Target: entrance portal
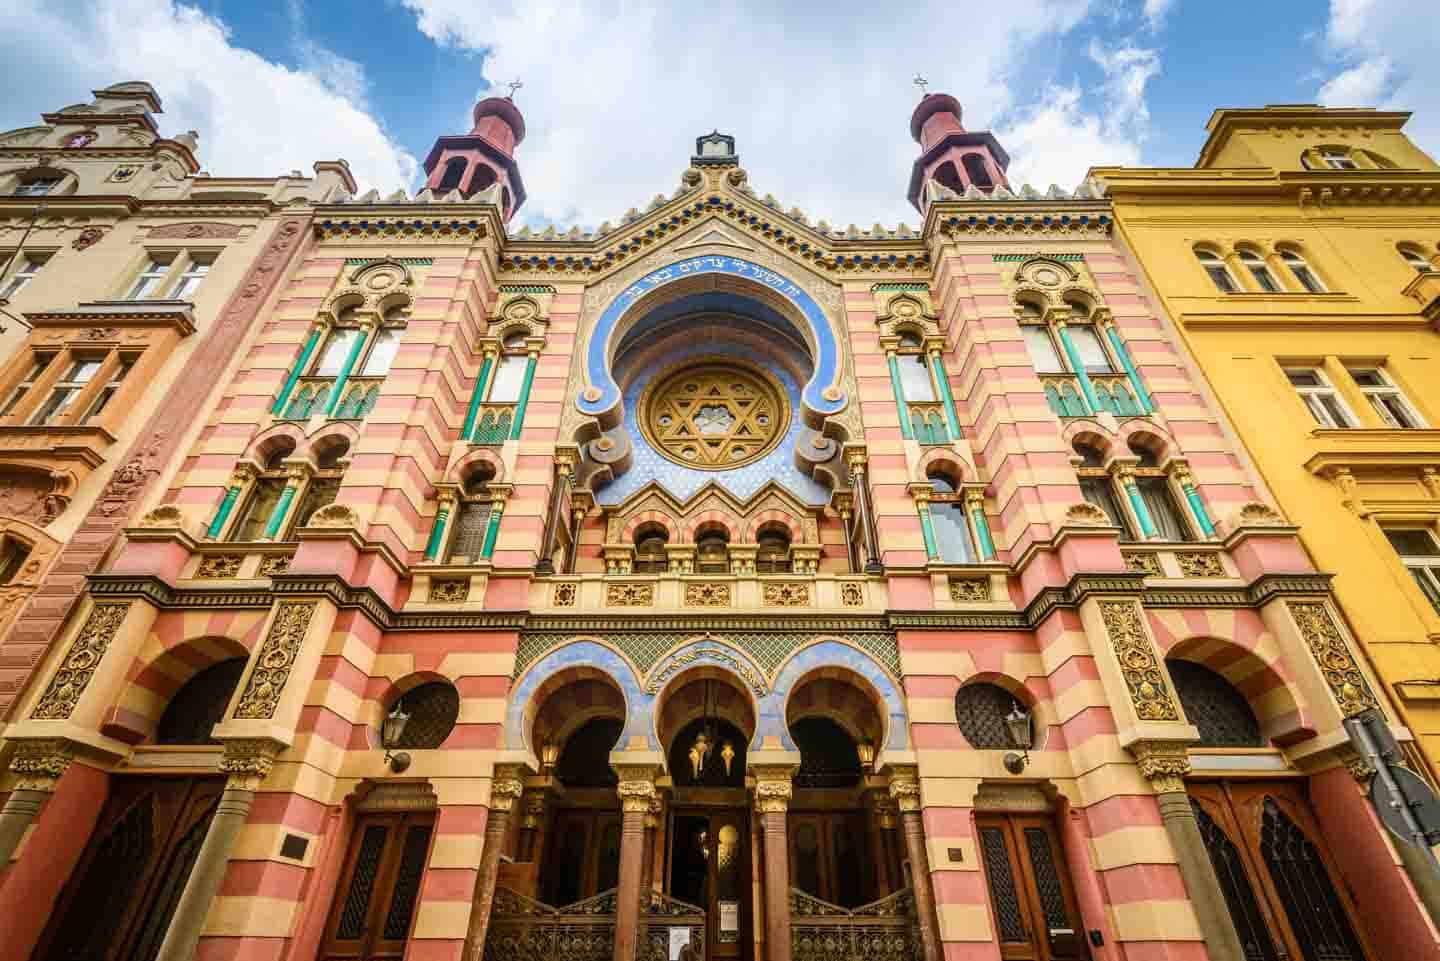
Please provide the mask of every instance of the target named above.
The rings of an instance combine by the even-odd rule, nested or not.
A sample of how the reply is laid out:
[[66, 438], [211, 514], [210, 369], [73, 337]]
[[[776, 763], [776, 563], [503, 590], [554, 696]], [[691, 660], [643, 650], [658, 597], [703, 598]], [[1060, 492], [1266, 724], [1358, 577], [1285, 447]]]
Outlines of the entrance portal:
[[706, 943], [708, 960], [748, 958], [751, 926], [749, 891], [748, 813], [744, 807], [736, 809], [678, 809], [673, 813], [669, 834], [671, 841], [668, 860], [669, 895], [705, 909], [707, 921]]

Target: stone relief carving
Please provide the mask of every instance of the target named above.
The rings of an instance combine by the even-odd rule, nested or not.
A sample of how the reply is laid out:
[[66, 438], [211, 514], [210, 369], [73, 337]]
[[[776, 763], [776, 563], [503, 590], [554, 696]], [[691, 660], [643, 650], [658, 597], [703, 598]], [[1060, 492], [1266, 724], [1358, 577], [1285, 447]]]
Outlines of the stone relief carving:
[[88, 685], [130, 608], [130, 602], [96, 604], [67, 652], [32, 713], [32, 718], [46, 720], [68, 718]]
[[1132, 601], [1101, 601], [1099, 605], [1102, 618], [1128, 688], [1137, 717], [1146, 721], [1179, 721], [1181, 716], [1169, 691], [1166, 675], [1157, 658], [1141, 619], [1143, 615], [1138, 604]]
[[1287, 606], [1303, 638], [1313, 654], [1330, 689], [1345, 716], [1350, 717], [1377, 706], [1376, 701], [1352, 653], [1331, 617], [1324, 603], [1289, 601]]
[[273, 717], [280, 697], [304, 638], [306, 630], [317, 607], [317, 602], [282, 602], [279, 607], [269, 631], [256, 657], [256, 662], [233, 716], [238, 719], [267, 719]]

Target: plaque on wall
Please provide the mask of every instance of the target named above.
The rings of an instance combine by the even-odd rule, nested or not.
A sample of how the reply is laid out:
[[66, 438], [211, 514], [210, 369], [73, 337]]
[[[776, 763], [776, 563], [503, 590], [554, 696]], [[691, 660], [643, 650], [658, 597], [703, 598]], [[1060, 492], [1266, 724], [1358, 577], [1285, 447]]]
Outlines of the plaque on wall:
[[723, 943], [732, 943], [737, 940], [739, 927], [739, 901], [723, 901], [719, 901], [719, 941]]

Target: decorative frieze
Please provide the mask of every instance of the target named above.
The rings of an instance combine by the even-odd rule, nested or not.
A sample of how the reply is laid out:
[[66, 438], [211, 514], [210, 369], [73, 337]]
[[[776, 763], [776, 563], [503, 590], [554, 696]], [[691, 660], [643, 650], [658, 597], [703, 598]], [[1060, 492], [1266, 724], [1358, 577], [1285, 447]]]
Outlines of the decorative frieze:
[[1180, 717], [1174, 700], [1169, 691], [1165, 673], [1159, 663], [1142, 621], [1143, 614], [1138, 604], [1132, 601], [1100, 601], [1099, 608], [1109, 639], [1116, 656], [1138, 718], [1145, 721], [1178, 721]]
[[637, 584], [629, 583], [611, 583], [607, 585], [606, 598], [606, 606], [615, 607], [646, 606], [652, 606], [654, 602], [655, 585], [648, 583]]
[[452, 579], [431, 579], [429, 587], [428, 600], [432, 603], [459, 603], [468, 600], [470, 584], [469, 578], [454, 578]]
[[953, 602], [962, 603], [989, 602], [992, 598], [990, 578], [986, 577], [954, 577], [949, 579], [948, 586], [950, 598]]
[[275, 758], [283, 747], [280, 743], [268, 738], [240, 738], [226, 741], [224, 753], [220, 763], [220, 770], [228, 776], [227, 787], [254, 792], [271, 772]]
[[762, 600], [765, 607], [795, 607], [808, 606], [810, 602], [810, 584], [791, 582], [789, 583], [770, 583], [763, 585]]
[[1346, 717], [1355, 716], [1378, 705], [1355, 659], [1323, 603], [1288, 601], [1287, 606], [1298, 627], [1303, 638], [1313, 654], [1332, 693]]
[[244, 559], [243, 555], [227, 555], [206, 555], [202, 559], [196, 573], [196, 578], [221, 579], [228, 579], [237, 577]]
[[1122, 558], [1129, 572], [1158, 577], [1164, 576], [1157, 553], [1150, 551], [1122, 551]]
[[701, 660], [714, 661], [728, 665], [751, 689], [758, 696], [763, 696], [767, 690], [765, 682], [747, 663], [728, 651], [717, 647], [698, 647], [675, 655], [668, 660], [649, 677], [645, 689], [648, 694], [656, 694], [668, 679], [682, 669]]
[[1191, 772], [1191, 764], [1184, 742], [1162, 741], [1140, 741], [1133, 744], [1129, 748], [1136, 758], [1138, 769], [1158, 794], [1185, 791], [1183, 778]]
[[263, 558], [258, 572], [260, 576], [272, 576], [287, 572], [293, 555], [282, 554], [278, 555], [268, 555]]
[[15, 790], [53, 792], [56, 785], [67, 769], [73, 757], [72, 747], [69, 741], [57, 738], [53, 739], [17, 739], [9, 767], [18, 777]]
[[863, 607], [865, 603], [865, 591], [863, 583], [852, 581], [842, 581], [839, 586], [841, 604], [845, 607]]
[[1205, 551], [1179, 551], [1175, 556], [1184, 577], [1225, 577], [1225, 571], [1218, 553]]
[[731, 585], [727, 583], [690, 583], [685, 586], [684, 604], [689, 607], [728, 607], [731, 603]]
[[249, 678], [234, 715], [238, 719], [267, 719], [273, 717], [281, 694], [292, 669], [311, 619], [318, 605], [314, 602], [285, 602], [280, 604], [267, 636], [256, 656], [256, 664]]
[[570, 608], [576, 606], [578, 595], [578, 585], [573, 582], [564, 582], [553, 585], [551, 605], [558, 608]]
[[68, 718], [94, 675], [109, 645], [113, 640], [129, 609], [130, 602], [96, 604], [66, 654], [32, 713], [32, 718], [46, 720]]

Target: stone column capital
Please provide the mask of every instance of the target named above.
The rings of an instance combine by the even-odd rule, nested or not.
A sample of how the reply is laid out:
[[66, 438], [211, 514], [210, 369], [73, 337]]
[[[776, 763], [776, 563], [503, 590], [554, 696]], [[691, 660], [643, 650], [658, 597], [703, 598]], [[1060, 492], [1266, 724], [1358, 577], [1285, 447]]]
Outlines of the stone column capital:
[[514, 772], [497, 767], [491, 782], [489, 805], [492, 812], [510, 812], [516, 799], [520, 798], [524, 792], [524, 783]]
[[889, 785], [889, 794], [901, 813], [916, 812], [921, 811], [921, 794], [919, 780], [912, 772], [902, 775], [893, 775]]
[[1167, 465], [1168, 472], [1175, 482], [1183, 486], [1193, 486], [1194, 480], [1188, 461], [1182, 458], [1172, 458]]
[[1157, 793], [1185, 792], [1183, 777], [1192, 770], [1185, 742], [1165, 741], [1139, 741], [1129, 745], [1129, 749], [1135, 757], [1139, 770]]
[[228, 486], [233, 487], [244, 487], [251, 481], [257, 472], [254, 466], [247, 462], [240, 462], [234, 467], [230, 476]]
[[755, 793], [756, 807], [760, 813], [785, 813], [793, 796], [793, 786], [787, 781], [762, 781], [756, 785]]
[[15, 789], [52, 793], [73, 759], [75, 744], [63, 738], [47, 739], [25, 739], [15, 741], [15, 749], [8, 768], [19, 777]]
[[654, 779], [658, 769], [651, 765], [618, 765], [613, 767], [620, 779], [616, 789], [622, 803], [622, 810], [627, 813], [647, 814], [650, 810], [652, 802], [658, 797]]
[[224, 752], [219, 769], [228, 776], [227, 788], [254, 792], [271, 772], [275, 759], [285, 746], [281, 743], [269, 738], [235, 738], [224, 741]]
[[985, 495], [983, 487], [965, 487], [963, 491], [963, 500], [966, 509], [972, 511], [976, 509], [983, 509]]

